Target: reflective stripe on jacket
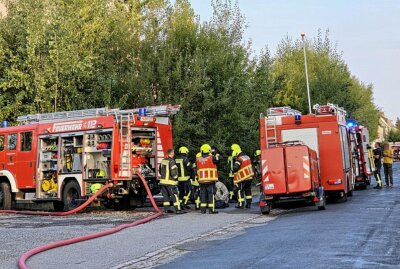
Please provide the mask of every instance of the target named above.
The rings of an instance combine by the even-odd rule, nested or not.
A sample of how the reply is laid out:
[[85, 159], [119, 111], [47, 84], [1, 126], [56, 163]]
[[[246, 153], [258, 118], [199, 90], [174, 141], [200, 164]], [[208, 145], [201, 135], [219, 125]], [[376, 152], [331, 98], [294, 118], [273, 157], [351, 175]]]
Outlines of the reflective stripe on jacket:
[[168, 157], [164, 159], [163, 159], [160, 165], [159, 172], [160, 170], [160, 174], [159, 181], [160, 179], [160, 184], [165, 185], [177, 185], [178, 181], [177, 182], [178, 176], [178, 168], [175, 162], [172, 158]]
[[235, 162], [235, 166], [239, 166], [238, 170], [234, 173], [234, 184], [237, 184], [241, 182], [250, 180], [254, 177], [254, 173], [252, 165], [251, 160], [248, 156], [243, 154], [238, 156]]
[[197, 158], [196, 162], [197, 170], [198, 181], [200, 184], [203, 183], [211, 183], [217, 181], [218, 181], [218, 174], [217, 167], [213, 160], [213, 156], [209, 155], [207, 156], [202, 156], [198, 158]]
[[183, 155], [176, 157], [175, 161], [178, 167], [178, 181], [187, 181], [191, 176], [191, 169], [192, 165], [187, 156]]

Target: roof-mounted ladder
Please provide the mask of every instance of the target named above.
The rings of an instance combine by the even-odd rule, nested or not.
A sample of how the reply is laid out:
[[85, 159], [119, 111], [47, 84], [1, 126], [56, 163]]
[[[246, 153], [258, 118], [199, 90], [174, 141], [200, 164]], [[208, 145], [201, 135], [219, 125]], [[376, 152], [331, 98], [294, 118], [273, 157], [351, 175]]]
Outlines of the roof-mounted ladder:
[[35, 114], [30, 114], [26, 116], [20, 116], [16, 120], [22, 124], [34, 124], [48, 122], [52, 122], [66, 120], [71, 120], [96, 117], [113, 115], [117, 122], [121, 119], [121, 115], [135, 115], [156, 116], [168, 116], [176, 114], [180, 109], [180, 105], [161, 105], [159, 106], [152, 106], [140, 108], [123, 110], [121, 109], [110, 109], [106, 107], [102, 108], [87, 109], [81, 110], [70, 111], [49, 113]]

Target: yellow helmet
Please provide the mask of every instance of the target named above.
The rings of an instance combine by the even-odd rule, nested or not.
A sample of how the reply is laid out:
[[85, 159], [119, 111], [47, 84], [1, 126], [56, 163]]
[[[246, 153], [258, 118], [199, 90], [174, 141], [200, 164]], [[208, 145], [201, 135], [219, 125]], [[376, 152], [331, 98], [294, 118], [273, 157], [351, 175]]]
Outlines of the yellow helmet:
[[200, 156], [202, 155], [201, 152], [199, 152], [196, 154], [196, 158], [202, 157]]
[[211, 151], [211, 146], [207, 144], [203, 144], [200, 149], [201, 153], [210, 153]]
[[183, 146], [179, 148], [179, 153], [184, 154], [188, 154], [189, 152], [188, 148]]
[[261, 154], [261, 150], [256, 150], [255, 152], [255, 156], [260, 156]]
[[232, 144], [231, 148], [232, 152], [232, 157], [234, 157], [238, 155], [238, 154], [242, 152], [240, 146], [237, 144]]

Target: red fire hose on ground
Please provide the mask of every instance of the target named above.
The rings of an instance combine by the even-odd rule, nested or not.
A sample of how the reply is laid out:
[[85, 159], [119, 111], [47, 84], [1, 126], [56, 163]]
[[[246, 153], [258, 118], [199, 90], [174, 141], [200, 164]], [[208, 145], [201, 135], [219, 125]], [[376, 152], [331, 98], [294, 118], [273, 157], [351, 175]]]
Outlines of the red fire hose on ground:
[[[26, 262], [29, 258], [39, 253], [55, 248], [72, 244], [89, 240], [116, 233], [124, 229], [136, 226], [150, 221], [162, 215], [162, 211], [158, 208], [147, 184], [145, 180], [141, 174], [137, 173], [143, 184], [150, 199], [152, 205], [156, 212], [156, 213], [150, 216], [143, 219], [132, 222], [132, 223], [120, 225], [114, 228], [86, 235], [73, 238], [51, 243], [41, 246], [37, 247], [26, 252], [21, 256], [18, 262], [19, 269], [27, 269]], [[73, 214], [81, 210], [91, 203], [95, 198], [107, 189], [111, 185], [105, 185], [100, 189], [89, 199], [85, 203], [78, 207], [70, 211], [64, 212], [42, 212], [26, 211], [4, 210], [0, 210], [0, 213], [22, 214], [27, 215], [59, 216], [64, 216]]]

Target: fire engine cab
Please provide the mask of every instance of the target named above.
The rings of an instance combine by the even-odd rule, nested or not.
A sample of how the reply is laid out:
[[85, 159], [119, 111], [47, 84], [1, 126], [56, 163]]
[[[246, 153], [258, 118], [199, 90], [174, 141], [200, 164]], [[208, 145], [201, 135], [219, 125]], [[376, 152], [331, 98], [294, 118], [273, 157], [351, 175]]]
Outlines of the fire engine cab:
[[168, 148], [172, 148], [172, 127], [170, 117], [178, 112], [181, 106], [165, 105], [126, 110], [103, 108], [29, 115], [18, 118], [19, 126], [0, 128], [0, 209], [9, 209], [15, 205], [22, 204], [33, 207], [39, 204], [51, 204], [58, 210], [69, 210], [76, 207], [107, 183], [113, 183], [113, 187], [104, 194], [98, 202], [103, 201], [104, 205], [116, 208], [141, 205], [147, 196], [136, 175], [137, 171], [144, 176], [154, 195], [160, 191], [156, 180], [158, 165], [164, 157]]
[[[261, 114], [260, 125], [260, 139], [261, 149], [265, 151], [272, 145], [289, 141], [301, 141], [311, 149], [316, 152], [319, 164], [320, 180], [322, 186], [327, 196], [347, 200], [347, 196], [352, 196], [354, 181], [352, 167], [349, 134], [346, 124], [346, 111], [332, 104], [322, 106], [318, 105], [314, 106], [315, 114], [303, 115], [300, 112], [289, 107], [278, 107], [268, 109], [267, 114]], [[263, 168], [263, 172], [262, 176], [264, 188], [274, 189], [274, 187], [265, 182], [269, 174], [275, 172]]]

